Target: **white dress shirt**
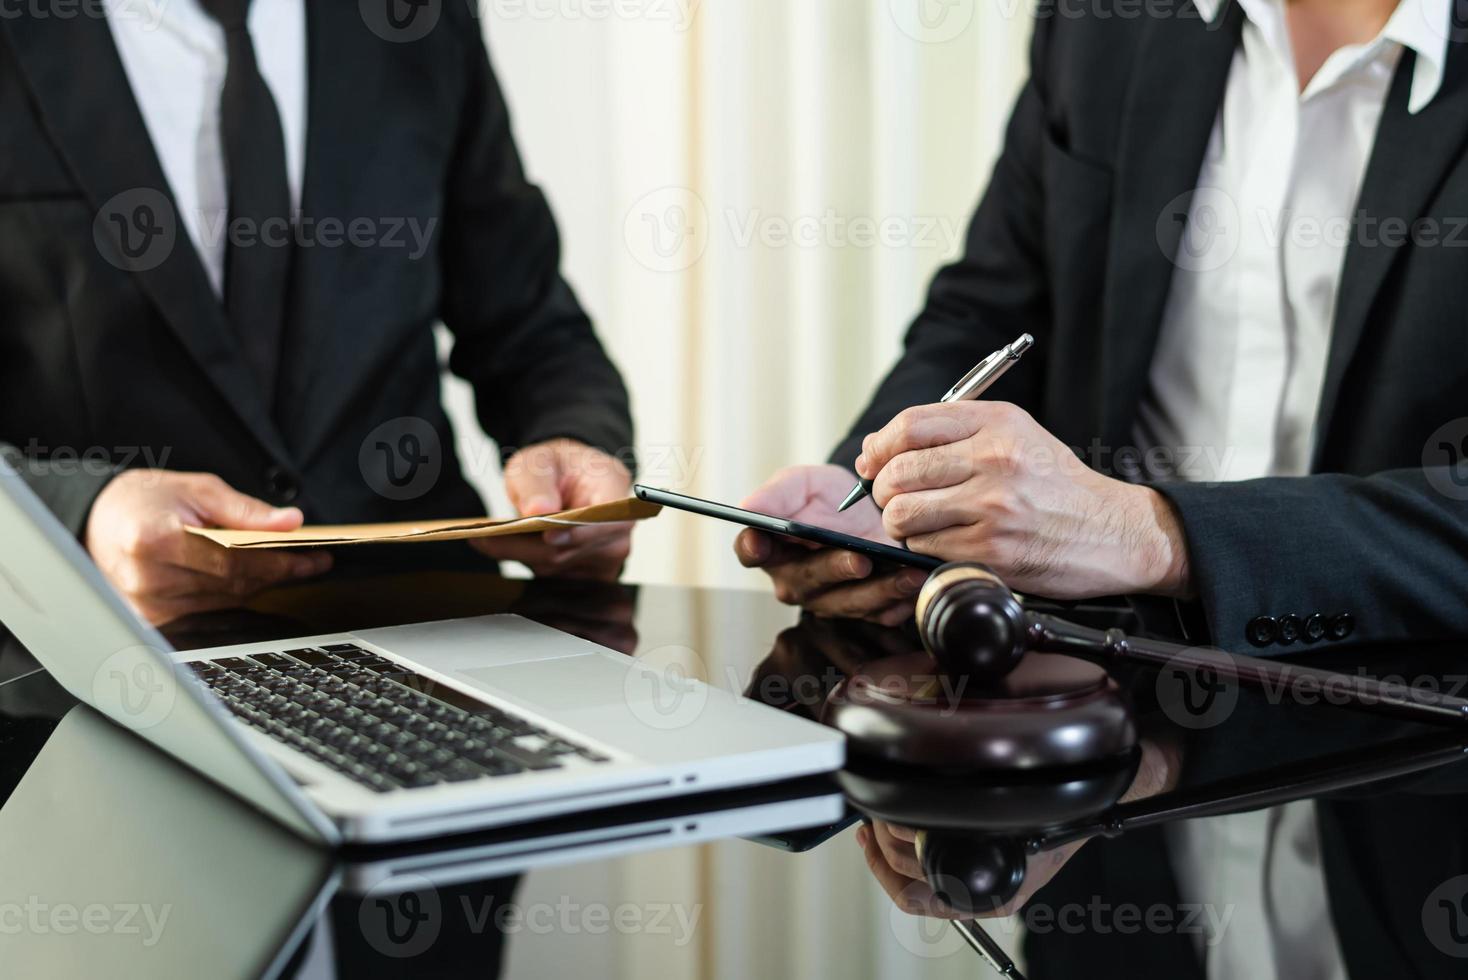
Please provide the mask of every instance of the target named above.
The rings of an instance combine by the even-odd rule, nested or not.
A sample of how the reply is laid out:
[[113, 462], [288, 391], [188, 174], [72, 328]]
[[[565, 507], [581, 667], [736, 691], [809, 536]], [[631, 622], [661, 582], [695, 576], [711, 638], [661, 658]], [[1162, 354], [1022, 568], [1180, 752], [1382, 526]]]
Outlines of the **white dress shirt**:
[[[1308, 474], [1339, 284], [1360, 188], [1394, 72], [1405, 48], [1416, 52], [1408, 108], [1415, 113], [1436, 97], [1447, 53], [1448, 0], [1402, 0], [1376, 39], [1336, 50], [1300, 91], [1285, 15], [1285, 0], [1240, 0], [1246, 20], [1218, 111], [1185, 228], [1135, 434], [1139, 447], [1174, 450], [1156, 457], [1180, 461], [1172, 475], [1190, 480], [1223, 481]], [[1211, 903], [1227, 927], [1201, 941], [1210, 980], [1344, 980], [1345, 973], [1328, 910], [1313, 803], [1305, 801], [1272, 810], [1182, 823], [1169, 828], [1170, 851], [1184, 902]], [[1220, 0], [1194, 0], [1207, 21], [1220, 16]]]
[[[105, 0], [107, 19], [126, 74], [156, 152], [179, 209], [178, 219], [199, 253], [215, 293], [222, 295], [227, 225], [227, 187], [219, 118], [219, 102], [228, 61], [223, 29], [193, 0]], [[252, 0], [246, 19], [260, 71], [273, 96], [282, 123], [288, 181], [293, 211], [299, 208], [305, 161], [306, 113], [306, 33], [304, 0]]]

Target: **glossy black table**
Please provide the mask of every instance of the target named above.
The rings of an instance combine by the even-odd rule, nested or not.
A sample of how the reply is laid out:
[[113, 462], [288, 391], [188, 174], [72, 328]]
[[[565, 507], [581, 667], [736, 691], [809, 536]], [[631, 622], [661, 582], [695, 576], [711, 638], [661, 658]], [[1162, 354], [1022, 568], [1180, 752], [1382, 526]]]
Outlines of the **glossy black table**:
[[[399, 848], [322, 852], [286, 832], [72, 700], [13, 643], [0, 654], [0, 976], [122, 976], [175, 977], [985, 977], [993, 973], [946, 922], [906, 915], [888, 900], [851, 838], [868, 800], [852, 793], [850, 774], [621, 809]], [[1234, 798], [1244, 808], [1316, 796], [1333, 917], [1350, 965], [1383, 976], [1468, 976], [1468, 792], [1461, 734], [1344, 709], [1326, 692], [1255, 692], [1139, 671], [1121, 674], [1144, 733], [1144, 751], [1126, 803], [1075, 836], [1091, 838], [1035, 874], [1040, 886], [1014, 916], [989, 921], [988, 932], [1016, 955], [1027, 930], [1028, 977], [1204, 976], [1169, 869], [1163, 830], [1168, 819]], [[387, 575], [349, 569], [326, 582], [269, 594], [246, 610], [175, 624], [165, 632], [183, 648], [498, 612], [520, 614], [793, 711], [814, 715], [834, 683], [871, 659], [917, 647], [912, 632], [806, 620], [763, 593], [508, 580], [479, 572], [433, 570]], [[1337, 652], [1332, 666], [1453, 690], [1468, 670], [1460, 647]], [[886, 798], [907, 806], [985, 808], [979, 787], [913, 779], [887, 773]], [[1165, 926], [1117, 929], [1122, 909], [1171, 908]], [[1068, 609], [1074, 619], [1126, 624], [1125, 608]], [[1110, 911], [1078, 917], [1074, 930], [1042, 925], [1072, 906]]]

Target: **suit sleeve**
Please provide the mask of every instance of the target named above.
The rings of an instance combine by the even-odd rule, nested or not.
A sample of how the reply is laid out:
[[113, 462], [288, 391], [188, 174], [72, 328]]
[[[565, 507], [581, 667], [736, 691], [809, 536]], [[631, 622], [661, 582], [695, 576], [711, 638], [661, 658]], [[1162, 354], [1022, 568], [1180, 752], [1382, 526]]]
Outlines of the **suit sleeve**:
[[[1463, 583], [1468, 574], [1468, 490], [1452, 481], [1466, 475], [1441, 467], [1390, 471], [1367, 477], [1328, 474], [1213, 484], [1165, 483], [1154, 486], [1173, 502], [1184, 526], [1195, 590], [1213, 644], [1235, 652], [1260, 652], [1248, 639], [1245, 628], [1257, 616], [1349, 616], [1353, 624], [1348, 643], [1398, 643], [1468, 635], [1468, 605], [1463, 598]], [[1301, 649], [1271, 645], [1265, 653]]]
[[507, 455], [515, 449], [559, 436], [575, 439], [629, 461], [632, 431], [627, 392], [619, 373], [603, 349], [588, 318], [559, 272], [560, 246], [554, 219], [541, 192], [527, 181], [513, 138], [507, 107], [488, 60], [477, 17], [455, 27], [463, 41], [468, 89], [455, 161], [448, 178], [442, 248], [444, 274], [442, 317], [455, 339], [449, 367], [473, 385], [480, 423]]
[[115, 470], [83, 466], [76, 460], [56, 462], [28, 457], [15, 447], [0, 442], [0, 468], [18, 474], [26, 485], [73, 535], [80, 538], [83, 533], [95, 499], [115, 475]]
[[844, 440], [831, 455], [831, 461], [851, 468], [866, 434], [879, 430], [904, 408], [936, 401], [974, 363], [1028, 331], [1040, 341], [1032, 352], [994, 387], [992, 396], [1033, 410], [1039, 404], [1050, 313], [1047, 276], [1043, 254], [1044, 199], [1040, 173], [1046, 126], [1043, 60], [1051, 18], [1040, 18], [1031, 44], [1030, 77], [1021, 91], [1007, 127], [1004, 145], [988, 186], [968, 227], [963, 256], [934, 276], [923, 309], [906, 333], [903, 355], [884, 380]]

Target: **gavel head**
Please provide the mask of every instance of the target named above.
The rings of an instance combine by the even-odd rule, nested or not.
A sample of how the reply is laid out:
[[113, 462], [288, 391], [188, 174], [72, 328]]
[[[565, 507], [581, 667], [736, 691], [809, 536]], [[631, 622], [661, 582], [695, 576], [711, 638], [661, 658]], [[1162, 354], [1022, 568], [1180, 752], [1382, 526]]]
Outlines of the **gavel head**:
[[920, 830], [917, 841], [918, 857], [926, 879], [936, 899], [957, 912], [967, 914], [993, 914], [1014, 899], [1025, 881], [1027, 866], [1025, 843], [1015, 837], [967, 835]]
[[925, 583], [916, 602], [916, 618], [920, 636], [927, 651], [948, 676], [982, 681], [1004, 676], [1016, 667], [1028, 649], [1026, 613], [1016, 597], [992, 571], [979, 563], [950, 563], [936, 570]]

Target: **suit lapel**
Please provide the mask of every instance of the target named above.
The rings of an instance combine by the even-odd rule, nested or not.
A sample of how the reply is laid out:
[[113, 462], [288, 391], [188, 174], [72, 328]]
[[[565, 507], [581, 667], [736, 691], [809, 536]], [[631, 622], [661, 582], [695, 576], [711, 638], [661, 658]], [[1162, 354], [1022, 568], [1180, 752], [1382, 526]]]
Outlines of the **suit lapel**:
[[[244, 364], [221, 304], [211, 289], [197, 252], [177, 216], [177, 207], [134, 98], [106, 20], [99, 16], [6, 18], [0, 22], [8, 32], [18, 61], [46, 127], [95, 214], [119, 195], [145, 194], [172, 209], [174, 242], [160, 263], [147, 256], [130, 272], [191, 355], [264, 448], [281, 460], [289, 459], [257, 382]], [[125, 255], [119, 229], [111, 221], [97, 221], [98, 246], [111, 248], [113, 257]]]
[[[1393, 266], [1402, 253], [1406, 229], [1425, 212], [1450, 167], [1459, 161], [1468, 133], [1468, 58], [1463, 57], [1462, 44], [1450, 44], [1443, 80], [1437, 96], [1414, 116], [1407, 111], [1416, 55], [1409, 50], [1401, 57], [1381, 118], [1354, 215], [1352, 240], [1347, 250], [1338, 291], [1335, 318], [1317, 418], [1316, 465], [1350, 364], [1365, 332], [1374, 302]], [[1403, 222], [1401, 234], [1383, 232], [1383, 221]]]
[[1116, 174], [1115, 211], [1110, 234], [1108, 274], [1103, 309], [1103, 436], [1113, 447], [1125, 444], [1146, 384], [1183, 226], [1173, 215], [1187, 216], [1187, 193], [1194, 190], [1225, 87], [1244, 19], [1238, 4], [1227, 0], [1214, 23], [1205, 22], [1200, 15], [1147, 18], [1123, 112]]

